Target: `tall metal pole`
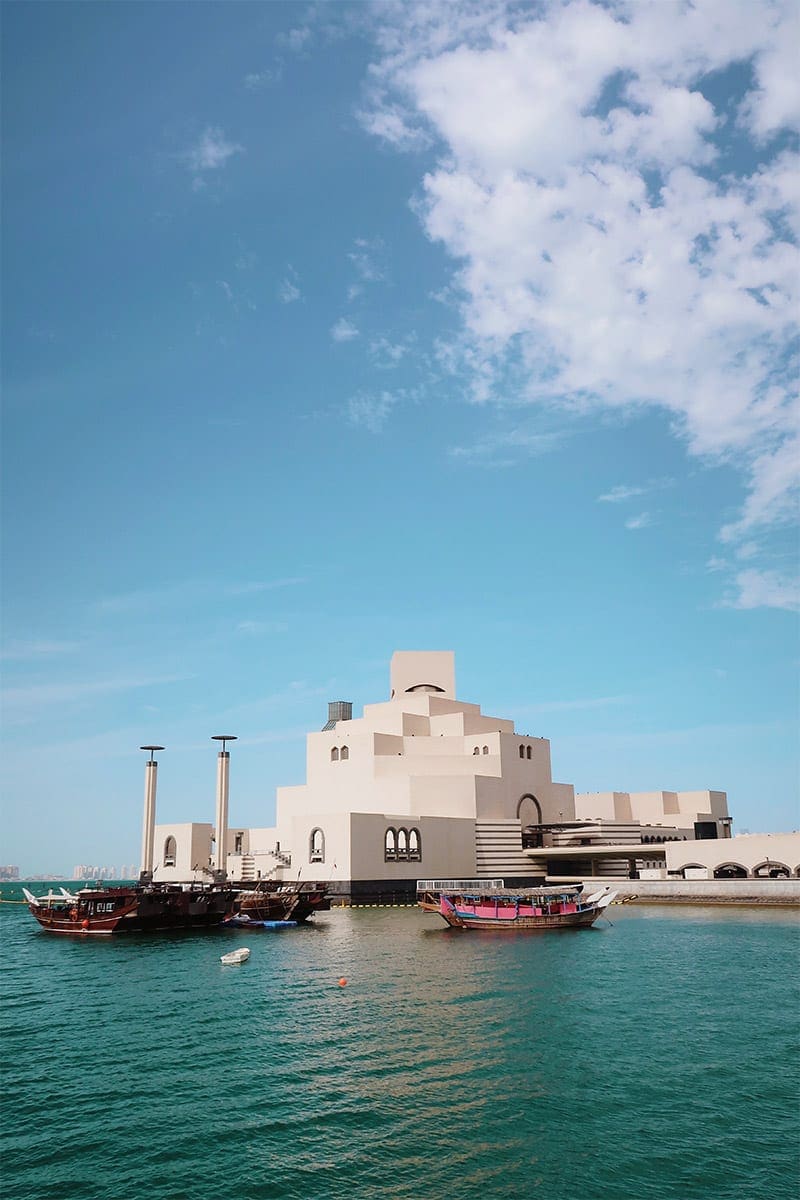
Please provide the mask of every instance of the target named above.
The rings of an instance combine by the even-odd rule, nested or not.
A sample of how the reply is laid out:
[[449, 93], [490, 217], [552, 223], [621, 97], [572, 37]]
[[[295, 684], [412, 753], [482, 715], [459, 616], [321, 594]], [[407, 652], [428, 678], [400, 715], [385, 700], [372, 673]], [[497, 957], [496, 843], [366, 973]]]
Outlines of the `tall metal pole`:
[[151, 882], [153, 874], [154, 840], [156, 801], [157, 774], [158, 762], [153, 758], [154, 752], [163, 750], [164, 746], [148, 745], [139, 748], [150, 753], [150, 757], [146, 764], [145, 772], [144, 807], [142, 833], [142, 844], [139, 881], [143, 883]]
[[213, 735], [212, 740], [222, 742], [222, 748], [218, 754], [217, 767], [216, 816], [216, 849], [214, 861], [214, 880], [219, 883], [225, 882], [227, 878], [227, 847], [230, 755], [225, 748], [228, 741], [238, 740], [235, 735]]

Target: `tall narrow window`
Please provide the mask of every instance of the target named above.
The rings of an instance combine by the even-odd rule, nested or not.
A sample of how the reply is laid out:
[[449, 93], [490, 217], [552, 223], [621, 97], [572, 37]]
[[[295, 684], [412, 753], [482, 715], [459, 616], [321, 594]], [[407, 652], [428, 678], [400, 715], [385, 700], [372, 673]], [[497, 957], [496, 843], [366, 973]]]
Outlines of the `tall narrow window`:
[[522, 760], [525, 756], [525, 748], [522, 744], [519, 747], [519, 756]]
[[397, 858], [397, 834], [394, 828], [389, 827], [386, 831], [385, 836], [385, 861], [395, 861]]
[[482, 749], [483, 756], [484, 755], [488, 755], [489, 751], [489, 747], [485, 745], [484, 745]]
[[242, 854], [243, 846], [243, 833], [238, 831], [235, 835], [234, 853], [238, 855]]
[[476, 746], [473, 750], [473, 756], [477, 756], [480, 752], [479, 747]]
[[330, 757], [332, 762], [339, 761], [339, 749], [336, 747], [332, 747]]
[[408, 859], [408, 833], [406, 829], [400, 828], [397, 832], [397, 859]]
[[175, 863], [177, 846], [176, 839], [172, 836], [168, 836], [165, 842], [163, 861], [164, 867], [174, 867]]
[[342, 761], [349, 760], [349, 747], [345, 746], [341, 748], [340, 757]]
[[526, 749], [526, 756], [528, 760], [530, 760], [532, 756], [532, 751], [530, 746], [529, 745]]
[[415, 828], [409, 829], [408, 842], [408, 858], [412, 861], [421, 861], [421, 844], [420, 831]]
[[325, 860], [325, 842], [324, 833], [321, 828], [316, 828], [311, 831], [309, 839], [309, 863], [323, 863]]

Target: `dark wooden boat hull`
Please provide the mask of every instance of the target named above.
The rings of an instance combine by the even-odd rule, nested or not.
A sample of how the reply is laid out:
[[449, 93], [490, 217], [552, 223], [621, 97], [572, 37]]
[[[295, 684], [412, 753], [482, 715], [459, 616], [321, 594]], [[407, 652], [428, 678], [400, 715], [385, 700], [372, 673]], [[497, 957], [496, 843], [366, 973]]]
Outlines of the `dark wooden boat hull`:
[[29, 904], [29, 910], [43, 930], [50, 933], [89, 936], [102, 936], [124, 933], [147, 933], [167, 930], [212, 928], [219, 926], [233, 910], [235, 894], [231, 889], [202, 887], [187, 890], [165, 887], [133, 887], [100, 889], [81, 893], [76, 903], [66, 900], [63, 905], [46, 906]]
[[303, 922], [317, 912], [330, 910], [330, 898], [324, 885], [263, 884], [251, 891], [239, 892], [235, 907], [235, 915], [246, 916], [253, 921], [286, 921]]

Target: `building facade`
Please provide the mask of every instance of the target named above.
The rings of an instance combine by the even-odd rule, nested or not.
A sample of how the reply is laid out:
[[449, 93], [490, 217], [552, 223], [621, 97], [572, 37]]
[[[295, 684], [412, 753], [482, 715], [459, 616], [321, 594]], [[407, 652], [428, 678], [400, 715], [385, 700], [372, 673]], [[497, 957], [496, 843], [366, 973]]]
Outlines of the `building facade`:
[[[573, 786], [552, 779], [549, 740], [517, 733], [511, 720], [483, 714], [479, 705], [457, 700], [453, 652], [399, 651], [391, 659], [389, 700], [365, 706], [361, 717], [353, 718], [349, 702], [332, 702], [324, 729], [307, 735], [305, 784], [277, 790], [276, 823], [271, 828], [223, 829], [228, 876], [238, 881], [264, 878], [325, 880], [333, 892], [357, 902], [414, 895], [417, 878], [501, 878], [514, 886], [541, 880], [543, 867], [525, 852], [530, 846], [563, 845], [589, 838], [604, 845], [622, 838], [644, 846], [669, 839], [720, 838], [731, 833], [724, 792], [575, 793]], [[184, 879], [211, 866], [213, 829], [206, 825], [157, 826], [155, 840], [155, 878]]]

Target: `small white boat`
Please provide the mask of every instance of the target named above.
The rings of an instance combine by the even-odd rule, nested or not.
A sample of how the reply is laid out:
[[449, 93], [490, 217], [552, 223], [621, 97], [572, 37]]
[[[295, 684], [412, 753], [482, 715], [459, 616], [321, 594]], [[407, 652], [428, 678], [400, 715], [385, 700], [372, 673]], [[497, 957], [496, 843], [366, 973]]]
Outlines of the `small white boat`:
[[247, 961], [251, 953], [249, 948], [243, 947], [223, 955], [220, 960], [223, 965], [238, 965]]

